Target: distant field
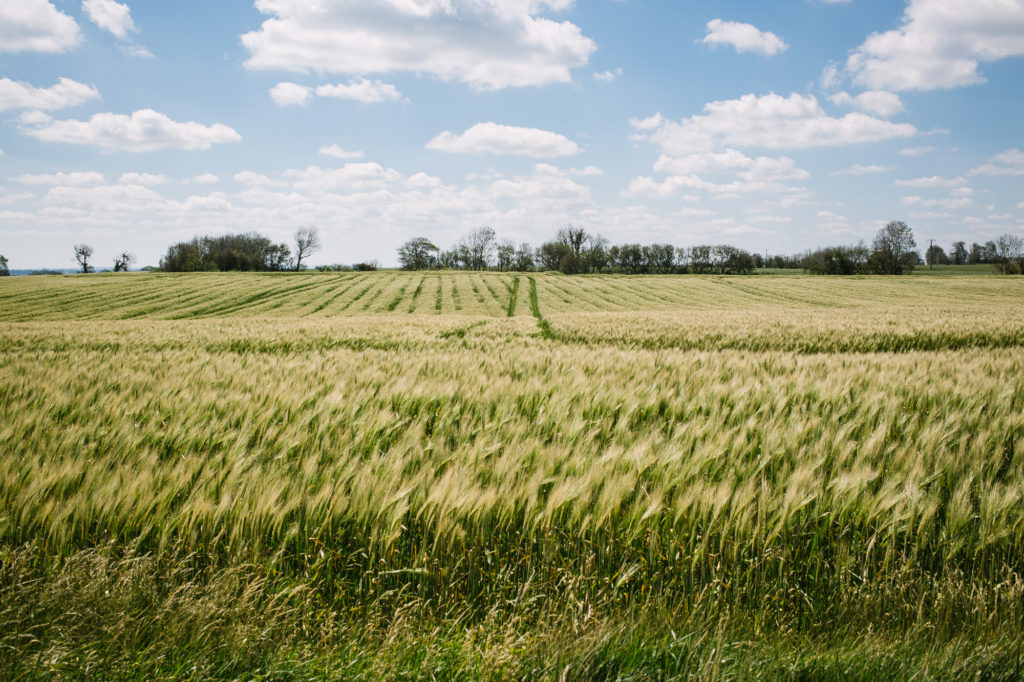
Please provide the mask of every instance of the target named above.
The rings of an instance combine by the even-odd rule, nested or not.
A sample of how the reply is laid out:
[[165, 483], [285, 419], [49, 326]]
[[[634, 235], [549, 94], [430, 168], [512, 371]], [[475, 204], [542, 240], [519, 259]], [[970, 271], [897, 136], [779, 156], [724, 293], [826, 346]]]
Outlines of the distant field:
[[15, 678], [434, 679], [790, 679], [1019, 678], [1024, 661], [1024, 278], [986, 276], [893, 278], [622, 276], [381, 272], [334, 274], [223, 274], [5, 278], [0, 292], [0, 676]]

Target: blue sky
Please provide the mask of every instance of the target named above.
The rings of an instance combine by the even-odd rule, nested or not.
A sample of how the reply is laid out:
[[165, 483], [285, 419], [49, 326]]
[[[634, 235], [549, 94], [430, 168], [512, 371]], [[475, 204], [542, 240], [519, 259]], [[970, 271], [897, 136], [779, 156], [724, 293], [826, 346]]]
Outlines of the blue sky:
[[919, 244], [985, 241], [1005, 233], [1024, 234], [1024, 145], [1020, 126], [1024, 76], [1024, 0], [850, 0], [773, 2], [634, 0], [306, 0], [204, 1], [20, 0], [0, 4], [0, 249], [14, 268], [71, 267], [73, 243], [90, 243], [101, 268], [125, 249], [137, 255], [139, 265], [155, 264], [170, 243], [201, 234], [256, 230], [283, 242], [302, 224], [319, 227], [324, 245], [312, 263], [395, 262], [395, 248], [413, 236], [427, 236], [445, 248], [471, 228], [490, 224], [501, 237], [538, 245], [569, 222], [618, 242], [731, 243], [759, 252], [792, 253], [820, 245], [867, 241], [889, 219], [903, 219], [914, 229]]

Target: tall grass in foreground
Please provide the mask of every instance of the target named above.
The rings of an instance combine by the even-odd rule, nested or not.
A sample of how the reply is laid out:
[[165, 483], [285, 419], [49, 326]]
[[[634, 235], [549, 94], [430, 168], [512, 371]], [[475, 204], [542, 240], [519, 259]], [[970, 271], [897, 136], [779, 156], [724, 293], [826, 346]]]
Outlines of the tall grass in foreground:
[[114, 671], [120, 675], [213, 676], [306, 676], [335, 671], [337, 678], [416, 675], [610, 677], [636, 675], [902, 676], [923, 665], [937, 675], [981, 674], [1009, 678], [1016, 674], [1024, 617], [1024, 463], [1020, 455], [1024, 426], [1024, 352], [1020, 348], [867, 355], [655, 349], [557, 343], [539, 337], [530, 318], [444, 318], [414, 323], [170, 322], [60, 324], [10, 325], [0, 334], [0, 571], [0, 636], [9, 675]]

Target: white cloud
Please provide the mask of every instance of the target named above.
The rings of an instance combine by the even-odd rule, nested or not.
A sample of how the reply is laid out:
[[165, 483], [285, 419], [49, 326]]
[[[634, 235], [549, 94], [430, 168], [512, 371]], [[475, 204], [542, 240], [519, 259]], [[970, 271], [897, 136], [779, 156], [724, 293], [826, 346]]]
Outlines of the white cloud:
[[1004, 175], [1017, 176], [1024, 175], [1024, 152], [1018, 149], [1009, 149], [993, 157], [985, 164], [971, 170], [971, 175]]
[[763, 156], [751, 158], [734, 149], [728, 149], [721, 153], [706, 152], [677, 157], [662, 155], [654, 165], [654, 171], [677, 175], [699, 175], [723, 173], [731, 173], [744, 180], [754, 182], [766, 182], [797, 179], [805, 179], [811, 176], [806, 171], [797, 167], [793, 159], [786, 157], [773, 158]]
[[70, 119], [53, 121], [39, 119], [21, 129], [23, 133], [47, 142], [94, 145], [110, 150], [141, 152], [169, 149], [195, 150], [208, 149], [214, 144], [240, 141], [241, 137], [235, 130], [221, 123], [208, 126], [194, 122], [177, 122], [158, 112], [148, 109], [136, 111], [130, 115], [107, 113], [97, 114], [87, 121]]
[[285, 177], [294, 178], [294, 188], [303, 191], [323, 192], [341, 190], [354, 190], [365, 191], [369, 189], [381, 189], [391, 183], [399, 182], [402, 177], [398, 171], [385, 168], [379, 164], [371, 162], [349, 163], [340, 168], [326, 169], [313, 165], [301, 170], [294, 169], [285, 172]]
[[561, 135], [553, 132], [534, 128], [515, 127], [489, 122], [476, 124], [460, 135], [447, 131], [441, 133], [425, 145], [429, 149], [450, 153], [469, 154], [480, 154], [484, 153], [520, 155], [541, 158], [575, 155], [582, 151], [576, 143]]
[[939, 199], [926, 199], [920, 196], [905, 196], [901, 201], [901, 205], [925, 208], [937, 208], [945, 210], [955, 210], [964, 208], [971, 205], [973, 201], [970, 196], [960, 195], [955, 191], [949, 198]]
[[816, 225], [819, 229], [833, 234], [846, 232], [850, 230], [850, 225], [848, 220], [843, 216], [832, 211], [823, 210], [816, 213]]
[[539, 176], [546, 175], [565, 177], [576, 176], [591, 177], [604, 175], [604, 171], [597, 167], [591, 165], [583, 168], [576, 168], [562, 169], [550, 164], [544, 163], [539, 163], [534, 165], [534, 173]]
[[101, 173], [92, 171], [74, 171], [72, 172], [60, 172], [52, 174], [27, 174], [14, 178], [19, 182], [26, 184], [41, 185], [65, 185], [80, 186], [99, 185], [104, 183], [104, 177]]
[[929, 153], [935, 151], [935, 147], [929, 146], [923, 146], [921, 147], [907, 148], [901, 149], [899, 153], [903, 156], [910, 157], [918, 157]]
[[888, 119], [906, 110], [897, 94], [883, 91], [868, 91], [853, 97], [845, 92], [839, 92], [829, 97], [830, 101], [838, 105], [853, 107], [861, 111], [874, 114]]
[[74, 19], [60, 11], [48, 0], [10, 0], [0, 3], [0, 52], [18, 52], [31, 51], [49, 53], [62, 53], [74, 46], [81, 40], [78, 26]]
[[99, 92], [93, 87], [62, 77], [56, 84], [48, 88], [37, 88], [27, 83], [14, 81], [7, 78], [0, 79], [0, 111], [16, 109], [51, 110], [75, 106], [90, 99], [99, 98]]
[[340, 159], [361, 159], [365, 157], [364, 151], [348, 151], [336, 144], [335, 144], [318, 149], [318, 154]]
[[210, 173], [206, 173], [194, 177], [190, 179], [190, 182], [201, 184], [214, 184], [219, 182], [220, 180], [218, 176], [214, 174]]
[[129, 33], [133, 33], [138, 31], [132, 20], [129, 7], [114, 0], [83, 0], [82, 8], [92, 22], [102, 29], [109, 32], [118, 38], [125, 39]]
[[570, 69], [586, 64], [597, 45], [570, 22], [552, 20], [541, 14], [570, 8], [573, 0], [417, 0], [326, 0], [312, 4], [306, 0], [257, 0], [256, 8], [268, 17], [259, 29], [240, 36], [250, 55], [245, 65], [252, 69], [278, 69], [359, 75], [404, 71], [464, 82], [477, 89], [488, 90], [571, 81]]
[[353, 100], [365, 103], [375, 103], [389, 101], [402, 100], [403, 96], [394, 85], [377, 80], [370, 81], [364, 78], [351, 80], [347, 85], [338, 84], [334, 85], [321, 85], [316, 90], [316, 94], [321, 97], [329, 97]]
[[156, 174], [132, 172], [128, 172], [121, 175], [118, 181], [121, 184], [132, 184], [148, 186], [152, 186], [164, 184], [170, 180], [167, 176], [160, 174]]
[[236, 173], [233, 177], [234, 181], [245, 185], [254, 186], [282, 186], [286, 184], [285, 182], [271, 179], [265, 175], [247, 170]]
[[890, 122], [860, 113], [850, 113], [840, 118], [828, 116], [814, 96], [793, 93], [788, 98], [773, 93], [760, 97], [749, 93], [738, 99], [712, 102], [705, 105], [703, 115], [695, 115], [679, 122], [667, 121], [658, 114], [648, 119], [630, 121], [635, 129], [654, 132], [633, 139], [649, 139], [660, 145], [665, 152], [673, 156], [679, 156], [696, 151], [709, 151], [724, 146], [741, 147], [763, 147], [773, 149], [790, 149], [823, 146], [836, 146], [872, 142], [916, 135], [916, 129], [911, 124]]
[[913, 187], [917, 188], [934, 187], [957, 187], [962, 185], [965, 181], [964, 177], [946, 178], [938, 176], [930, 176], [904, 180], [896, 180], [893, 186], [902, 187]]
[[847, 67], [856, 83], [872, 88], [898, 91], [942, 89], [981, 83], [986, 80], [978, 70], [980, 62], [993, 61], [1024, 54], [1024, 3], [1019, 0], [909, 0], [904, 14], [902, 24], [898, 29], [870, 35], [848, 58]]
[[296, 105], [303, 106], [307, 104], [312, 94], [311, 88], [290, 82], [280, 82], [269, 91], [271, 98], [280, 106], [287, 106]]
[[823, 69], [820, 79], [820, 85], [823, 90], [829, 91], [837, 89], [843, 80], [843, 75], [837, 62], [830, 61]]
[[847, 169], [833, 171], [828, 174], [833, 176], [846, 175], [851, 175], [856, 176], [881, 173], [889, 171], [891, 168], [875, 164], [868, 165], [854, 164]]
[[601, 72], [594, 73], [593, 78], [598, 81], [603, 82], [611, 82], [622, 76], [624, 70], [620, 67], [613, 70], [609, 70]]
[[791, 192], [802, 192], [803, 188], [787, 186], [776, 179], [752, 180], [736, 180], [724, 183], [709, 181], [696, 175], [670, 175], [661, 180], [657, 180], [651, 177], [641, 176], [633, 179], [626, 190], [622, 194], [627, 197], [636, 196], [668, 197], [693, 192], [705, 192], [718, 199], [736, 198], [744, 194], [762, 192], [780, 193]]
[[129, 56], [143, 58], [152, 58], [154, 55], [149, 49], [143, 46], [132, 43], [128, 44], [123, 44], [118, 46], [118, 49]]
[[714, 46], [721, 46], [728, 45], [733, 47], [739, 52], [754, 52], [770, 56], [786, 50], [788, 46], [783, 40], [773, 33], [761, 31], [751, 24], [713, 19], [706, 24], [707, 33], [701, 42]]

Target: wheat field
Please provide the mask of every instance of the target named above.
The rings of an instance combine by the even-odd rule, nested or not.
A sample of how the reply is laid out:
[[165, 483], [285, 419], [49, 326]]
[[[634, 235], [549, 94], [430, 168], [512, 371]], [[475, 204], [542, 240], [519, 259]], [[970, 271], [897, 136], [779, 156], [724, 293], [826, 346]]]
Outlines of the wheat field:
[[888, 278], [621, 276], [565, 277], [548, 273], [375, 273], [29, 276], [0, 282], [0, 667], [8, 678], [359, 679], [784, 679], [1019, 678], [1024, 637], [1024, 279], [988, 276]]

